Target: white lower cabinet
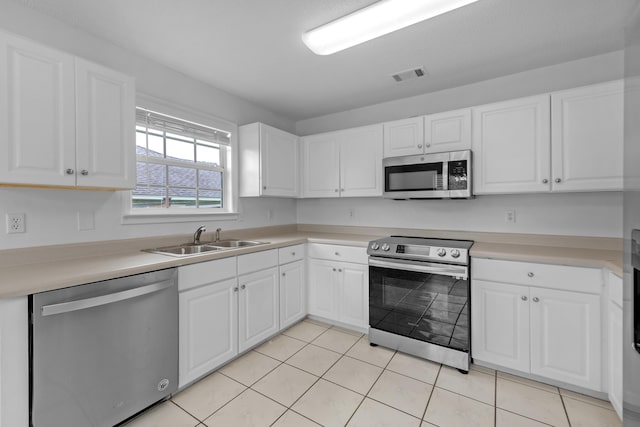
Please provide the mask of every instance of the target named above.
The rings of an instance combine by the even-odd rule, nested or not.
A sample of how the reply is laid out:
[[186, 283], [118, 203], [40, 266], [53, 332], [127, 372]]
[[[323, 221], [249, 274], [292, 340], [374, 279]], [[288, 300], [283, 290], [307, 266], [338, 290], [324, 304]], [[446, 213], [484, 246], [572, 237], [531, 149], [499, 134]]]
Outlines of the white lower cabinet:
[[0, 299], [0, 427], [27, 427], [29, 423], [29, 362], [28, 297], [23, 297]]
[[235, 278], [179, 293], [179, 322], [180, 326], [179, 339], [179, 382], [181, 387], [197, 379], [236, 356], [238, 352], [238, 301], [237, 282]]
[[239, 331], [238, 335], [239, 351], [243, 352], [279, 331], [279, 296], [277, 267], [238, 277], [239, 293]]
[[306, 306], [306, 292], [304, 260], [298, 261], [279, 266], [280, 280], [280, 284], [279, 288], [280, 294], [280, 330], [290, 326], [305, 317], [307, 313]]
[[623, 292], [623, 286], [622, 279], [608, 271], [608, 287], [609, 293], [608, 312], [608, 396], [610, 401], [620, 418], [622, 418], [623, 390], [623, 302], [622, 298]]
[[[476, 360], [596, 391], [602, 391], [601, 328], [600, 290], [602, 285], [601, 271], [597, 269], [481, 259], [473, 259], [472, 264], [472, 357]], [[578, 288], [584, 292], [574, 291]]]
[[364, 330], [368, 327], [368, 289], [369, 285], [368, 266], [366, 262], [366, 249], [340, 246], [316, 244], [309, 244], [308, 274], [309, 294], [309, 314], [321, 317], [327, 320]]

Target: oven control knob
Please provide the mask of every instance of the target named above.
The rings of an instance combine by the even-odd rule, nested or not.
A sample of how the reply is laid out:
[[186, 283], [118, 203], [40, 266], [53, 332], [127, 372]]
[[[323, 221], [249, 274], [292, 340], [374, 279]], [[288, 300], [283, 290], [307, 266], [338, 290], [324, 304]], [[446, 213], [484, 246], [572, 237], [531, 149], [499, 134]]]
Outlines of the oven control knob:
[[446, 254], [446, 250], [443, 248], [439, 248], [437, 251], [437, 255], [441, 257], [444, 257]]
[[390, 245], [386, 243], [384, 243], [381, 248], [382, 248], [383, 251], [389, 251], [390, 249]]
[[378, 250], [380, 247], [381, 246], [377, 243], [375, 242], [371, 244], [371, 249], [374, 250]]
[[451, 252], [451, 256], [454, 258], [458, 258], [460, 255], [460, 251], [456, 249], [453, 249]]

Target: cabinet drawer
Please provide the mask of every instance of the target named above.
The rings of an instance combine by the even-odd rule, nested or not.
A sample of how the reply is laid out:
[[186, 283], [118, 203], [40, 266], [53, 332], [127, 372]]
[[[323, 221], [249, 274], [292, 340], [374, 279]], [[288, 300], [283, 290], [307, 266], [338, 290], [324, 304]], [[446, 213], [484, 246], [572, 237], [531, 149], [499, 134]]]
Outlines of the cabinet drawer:
[[295, 245], [281, 248], [278, 249], [278, 254], [279, 264], [284, 264], [303, 259], [304, 257], [304, 244]]
[[472, 258], [472, 279], [478, 279], [495, 282], [509, 283], [573, 291], [578, 292], [599, 294], [601, 292], [602, 274], [600, 269], [558, 265], [499, 260], [476, 258]]
[[237, 257], [238, 275], [246, 274], [252, 272], [261, 270], [272, 267], [277, 266], [278, 262], [278, 249], [273, 249], [271, 250], [263, 251], [239, 256]]
[[308, 255], [310, 258], [314, 258], [348, 262], [364, 264], [368, 264], [368, 258], [365, 247], [357, 247], [337, 245], [317, 244], [308, 244]]
[[197, 287], [205, 284], [217, 282], [226, 279], [235, 277], [237, 273], [236, 266], [236, 256], [223, 259], [205, 262], [179, 267], [178, 272], [179, 281], [178, 288], [181, 291]]

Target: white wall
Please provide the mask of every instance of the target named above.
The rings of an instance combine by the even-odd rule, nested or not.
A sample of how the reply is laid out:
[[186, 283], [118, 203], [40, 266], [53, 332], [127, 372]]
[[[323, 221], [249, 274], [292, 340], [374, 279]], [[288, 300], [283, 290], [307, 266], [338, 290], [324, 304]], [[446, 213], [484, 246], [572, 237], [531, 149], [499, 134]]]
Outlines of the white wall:
[[[187, 222], [174, 224], [121, 225], [121, 202], [122, 192], [112, 193], [106, 192], [7, 188], [0, 188], [0, 249], [148, 236], [192, 233], [199, 224], [207, 224], [210, 231], [216, 228], [233, 229], [295, 223], [295, 200], [240, 199], [239, 208], [241, 215], [238, 221]], [[190, 78], [173, 70], [69, 26], [60, 21], [35, 11], [20, 3], [9, 0], [0, 0], [0, 28], [105, 65], [136, 77], [137, 91], [239, 124], [261, 121], [285, 130], [294, 131], [294, 122], [247, 101]], [[5, 213], [26, 213], [26, 232], [22, 234], [5, 234]], [[94, 229], [80, 231], [78, 225], [78, 212], [94, 218]]]
[[377, 123], [479, 105], [526, 96], [623, 78], [624, 56], [623, 50], [609, 53], [514, 74], [454, 88], [378, 104], [343, 112], [300, 121], [296, 123], [296, 133], [300, 136]]
[[[316, 199], [299, 200], [297, 206], [297, 223], [383, 227], [492, 232], [571, 235], [610, 237], [622, 237], [622, 192], [606, 193], [588, 193], [480, 196], [470, 200], [420, 200], [398, 201], [374, 198]], [[516, 211], [516, 222], [512, 224], [504, 222], [506, 209]]]

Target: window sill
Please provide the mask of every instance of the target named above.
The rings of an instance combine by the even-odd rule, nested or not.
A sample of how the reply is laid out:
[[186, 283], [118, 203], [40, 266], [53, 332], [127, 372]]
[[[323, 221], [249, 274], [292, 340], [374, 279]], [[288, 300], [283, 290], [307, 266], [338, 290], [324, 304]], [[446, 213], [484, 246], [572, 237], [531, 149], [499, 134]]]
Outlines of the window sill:
[[196, 212], [149, 212], [133, 213], [129, 212], [122, 216], [121, 224], [126, 225], [135, 224], [174, 223], [191, 222], [214, 221], [237, 220], [240, 215], [236, 212], [212, 212], [208, 213]]

